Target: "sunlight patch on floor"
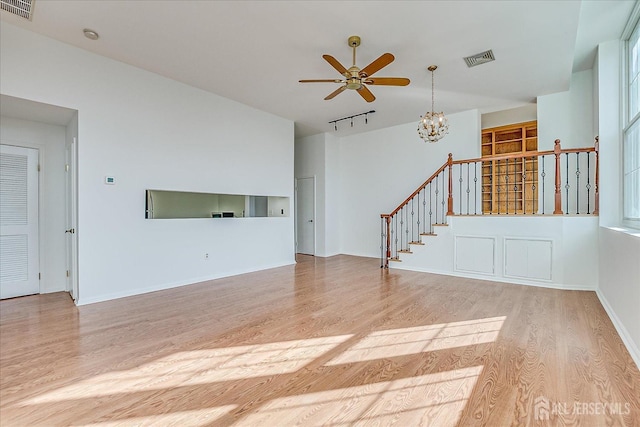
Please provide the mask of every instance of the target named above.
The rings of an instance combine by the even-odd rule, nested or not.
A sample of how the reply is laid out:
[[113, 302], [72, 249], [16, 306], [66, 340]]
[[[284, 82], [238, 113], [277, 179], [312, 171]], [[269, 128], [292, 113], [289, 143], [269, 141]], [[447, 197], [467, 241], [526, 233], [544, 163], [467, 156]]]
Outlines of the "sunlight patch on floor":
[[294, 372], [337, 346], [353, 335], [335, 336], [231, 347], [178, 352], [133, 369], [102, 374], [44, 394], [22, 403], [30, 405], [52, 402], [157, 390], [265, 376], [269, 376]]
[[452, 427], [456, 426], [482, 370], [482, 366], [472, 367], [357, 386], [295, 395], [275, 399], [266, 403], [256, 411], [239, 420], [233, 426], [268, 426], [275, 425], [342, 426], [365, 425], [429, 426]]
[[506, 316], [473, 320], [378, 331], [372, 332], [349, 349], [329, 361], [326, 365], [333, 365], [358, 362], [413, 354], [491, 342], [496, 341]]

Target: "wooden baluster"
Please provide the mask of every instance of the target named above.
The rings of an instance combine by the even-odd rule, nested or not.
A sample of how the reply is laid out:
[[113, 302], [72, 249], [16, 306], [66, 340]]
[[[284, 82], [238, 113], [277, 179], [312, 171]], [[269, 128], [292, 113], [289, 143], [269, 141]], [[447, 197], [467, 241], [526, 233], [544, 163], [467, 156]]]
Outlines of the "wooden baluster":
[[594, 209], [593, 214], [598, 216], [599, 210], [599, 138], [597, 135], [595, 138], [595, 186], [594, 205]]
[[448, 208], [447, 215], [454, 215], [453, 206], [453, 196], [452, 192], [453, 192], [452, 170], [453, 162], [452, 153], [449, 153], [447, 162], [449, 171], [448, 190]]
[[555, 205], [553, 214], [563, 214], [562, 207], [561, 181], [561, 159], [560, 161], [561, 153], [561, 149], [560, 140], [556, 138], [555, 143], [554, 150], [556, 166], [555, 169]]

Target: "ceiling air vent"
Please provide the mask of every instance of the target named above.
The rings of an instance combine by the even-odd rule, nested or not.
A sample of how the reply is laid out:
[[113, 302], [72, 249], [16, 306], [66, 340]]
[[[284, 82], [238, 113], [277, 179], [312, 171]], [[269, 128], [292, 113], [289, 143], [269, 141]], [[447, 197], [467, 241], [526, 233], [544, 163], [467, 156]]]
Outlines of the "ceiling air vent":
[[33, 5], [34, 0], [0, 0], [0, 9], [21, 17], [26, 19], [31, 20], [32, 17]]
[[486, 51], [464, 58], [464, 60], [468, 67], [472, 67], [496, 60], [493, 53], [491, 49]]

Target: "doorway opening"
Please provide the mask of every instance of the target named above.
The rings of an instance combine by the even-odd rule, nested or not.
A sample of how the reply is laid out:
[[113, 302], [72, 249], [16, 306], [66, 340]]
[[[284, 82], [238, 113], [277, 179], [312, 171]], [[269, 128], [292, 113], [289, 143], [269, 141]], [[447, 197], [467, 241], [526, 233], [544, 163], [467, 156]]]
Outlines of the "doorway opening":
[[315, 223], [315, 177], [308, 177], [304, 178], [297, 178], [295, 185], [295, 208], [296, 212], [295, 216], [296, 230], [296, 253], [310, 255], [315, 255], [315, 234], [316, 230]]
[[[28, 246], [37, 246], [37, 260], [33, 262], [37, 268], [28, 274], [32, 277], [37, 275], [38, 283], [34, 293], [68, 292], [74, 300], [78, 301], [77, 216], [77, 164], [78, 112], [75, 110], [0, 94], [0, 109], [2, 117], [0, 124], [0, 143], [4, 146], [10, 146], [25, 150], [34, 150], [37, 154], [36, 169], [37, 193], [37, 229], [35, 242]], [[3, 237], [3, 245], [8, 241]], [[4, 287], [4, 281], [0, 285]], [[4, 292], [0, 292], [4, 298]]]

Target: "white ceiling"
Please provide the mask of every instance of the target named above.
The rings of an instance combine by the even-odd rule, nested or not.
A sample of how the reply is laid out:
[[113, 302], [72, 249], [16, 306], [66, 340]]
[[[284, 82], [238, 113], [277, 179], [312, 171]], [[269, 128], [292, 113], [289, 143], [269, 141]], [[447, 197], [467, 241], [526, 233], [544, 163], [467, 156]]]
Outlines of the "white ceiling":
[[[635, 1], [322, 1], [115, 1], [79, 1], [35, 0], [34, 15], [31, 22], [2, 11], [2, 20], [82, 48], [200, 88], [294, 121], [297, 137], [334, 130], [329, 121], [374, 109], [367, 126], [356, 118], [353, 129], [346, 121], [339, 125], [339, 135], [346, 135], [415, 121], [430, 108], [430, 75], [425, 67], [436, 63], [436, 110], [449, 114], [475, 108], [483, 112], [491, 112], [534, 102], [537, 96], [568, 90], [572, 71], [591, 69], [597, 43], [619, 38]], [[351, 52], [346, 39], [352, 35], [362, 36], [356, 65], [363, 67], [385, 52], [394, 53], [395, 61], [374, 75], [409, 77], [412, 83], [406, 87], [369, 86], [378, 99], [368, 104], [354, 91], [346, 91], [329, 102], [322, 99], [339, 86], [333, 83], [299, 84], [298, 79], [341, 77], [321, 56], [329, 53], [347, 67], [351, 66]], [[493, 49], [497, 61], [467, 69], [462, 57]], [[82, 28], [91, 28], [100, 34], [100, 40], [92, 41], [83, 37]]]

